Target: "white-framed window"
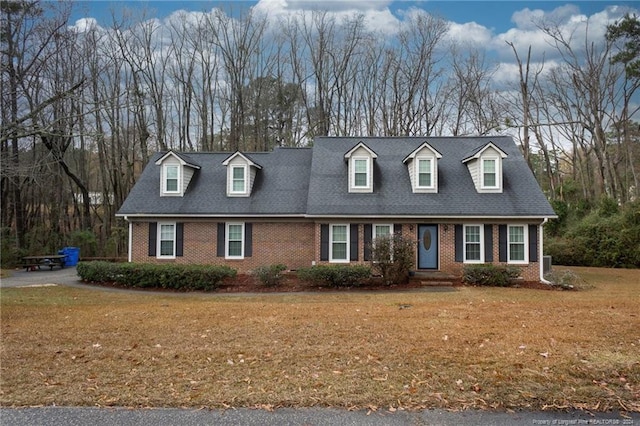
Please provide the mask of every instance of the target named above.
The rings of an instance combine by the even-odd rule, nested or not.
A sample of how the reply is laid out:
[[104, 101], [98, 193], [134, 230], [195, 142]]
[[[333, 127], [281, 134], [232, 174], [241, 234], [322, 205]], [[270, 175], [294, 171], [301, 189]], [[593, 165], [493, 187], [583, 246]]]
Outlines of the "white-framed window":
[[464, 263], [484, 263], [484, 246], [483, 225], [464, 225]]
[[383, 237], [387, 237], [391, 236], [392, 232], [392, 225], [388, 224], [377, 224], [373, 226], [373, 241], [377, 238]]
[[226, 223], [225, 238], [225, 258], [230, 259], [244, 259], [244, 223], [228, 223]]
[[498, 173], [498, 158], [482, 158], [481, 164], [482, 184], [481, 183], [482, 188], [487, 188], [492, 189], [499, 188]]
[[244, 165], [231, 165], [231, 188], [230, 193], [238, 194], [242, 194], [246, 193], [246, 175], [247, 167]]
[[158, 232], [157, 243], [157, 258], [175, 258], [176, 250], [176, 223], [158, 223], [157, 232]]
[[370, 159], [367, 157], [354, 157], [352, 160], [352, 187], [358, 189], [364, 189], [370, 187], [369, 176], [369, 165]]
[[330, 249], [329, 258], [330, 262], [349, 262], [349, 225], [345, 224], [332, 224], [330, 227], [330, 232], [329, 251]]
[[419, 158], [419, 156], [416, 160], [416, 187], [420, 189], [430, 189], [434, 188], [435, 184], [434, 179], [434, 167], [435, 161], [431, 158]]
[[508, 225], [508, 263], [528, 263], [528, 254], [526, 241], [528, 240], [528, 228], [524, 225]]
[[164, 185], [163, 192], [168, 193], [179, 193], [180, 191], [179, 183], [180, 167], [179, 165], [172, 164], [168, 164], [163, 167], [164, 171]]
[[[372, 240], [374, 247], [376, 243], [376, 239], [381, 238], [390, 238], [393, 233], [393, 225], [387, 224], [373, 224], [373, 231]], [[393, 244], [393, 240], [390, 240], [390, 246], [389, 244], [390, 251], [388, 260], [393, 260], [393, 249], [392, 251]]]

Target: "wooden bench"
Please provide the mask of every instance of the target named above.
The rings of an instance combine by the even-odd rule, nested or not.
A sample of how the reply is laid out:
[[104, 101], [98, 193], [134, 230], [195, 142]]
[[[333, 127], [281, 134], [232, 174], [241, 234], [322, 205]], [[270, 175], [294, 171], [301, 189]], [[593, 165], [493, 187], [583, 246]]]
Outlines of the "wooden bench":
[[64, 268], [67, 256], [68, 255], [40, 255], [36, 256], [26, 256], [22, 258], [22, 265], [25, 269], [27, 271], [39, 269], [43, 266], [50, 267], [50, 270], [57, 266]]

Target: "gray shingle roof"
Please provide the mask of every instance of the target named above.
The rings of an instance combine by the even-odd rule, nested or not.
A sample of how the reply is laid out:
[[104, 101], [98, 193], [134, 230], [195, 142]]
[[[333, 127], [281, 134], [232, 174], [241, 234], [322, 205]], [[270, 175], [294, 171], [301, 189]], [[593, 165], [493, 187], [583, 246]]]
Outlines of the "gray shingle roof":
[[[298, 215], [320, 216], [463, 217], [553, 217], [555, 214], [511, 137], [416, 137], [378, 138], [374, 137], [316, 138], [313, 148], [279, 148], [270, 153], [251, 153], [252, 160], [264, 167], [258, 172], [251, 197], [226, 197], [226, 169], [221, 163], [231, 154], [227, 153], [190, 153], [189, 157], [199, 166], [184, 197], [160, 197], [160, 167], [153, 164], [160, 154], [149, 163], [120, 210], [118, 215], [209, 215], [213, 216]], [[477, 193], [467, 167], [462, 161], [469, 154], [490, 141], [509, 155], [503, 161], [503, 193]], [[443, 156], [438, 162], [438, 193], [412, 193], [409, 175], [403, 159], [426, 141]], [[344, 160], [344, 153], [362, 141], [379, 156], [374, 162], [374, 193], [348, 193], [348, 165]]]

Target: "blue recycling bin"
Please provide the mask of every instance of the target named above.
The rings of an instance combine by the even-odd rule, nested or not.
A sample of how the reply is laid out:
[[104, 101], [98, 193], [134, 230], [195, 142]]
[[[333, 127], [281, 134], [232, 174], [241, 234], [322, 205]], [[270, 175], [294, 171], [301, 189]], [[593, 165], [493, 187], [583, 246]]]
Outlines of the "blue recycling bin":
[[65, 247], [57, 253], [65, 256], [66, 254], [65, 266], [76, 266], [79, 261], [80, 249], [77, 247]]

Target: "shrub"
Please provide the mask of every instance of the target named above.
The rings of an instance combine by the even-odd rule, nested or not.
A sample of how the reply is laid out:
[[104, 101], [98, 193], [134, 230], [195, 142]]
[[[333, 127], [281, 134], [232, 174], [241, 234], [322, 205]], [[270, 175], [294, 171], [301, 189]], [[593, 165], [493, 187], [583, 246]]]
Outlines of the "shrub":
[[127, 263], [114, 263], [99, 261], [93, 262], [80, 262], [77, 266], [77, 272], [83, 281], [102, 283], [114, 283], [123, 287], [173, 289], [183, 291], [206, 290], [212, 290], [218, 287], [224, 279], [236, 276], [236, 270], [225, 266], [197, 265], [162, 265]]
[[69, 235], [67, 240], [70, 246], [78, 248], [81, 256], [87, 257], [91, 257], [96, 256], [98, 244], [96, 236], [94, 232], [88, 229], [86, 230], [77, 230], [73, 232]]
[[304, 281], [317, 285], [324, 285], [332, 287], [350, 287], [360, 285], [371, 277], [371, 268], [365, 265], [319, 265], [308, 268], [303, 268], [298, 270], [298, 278]]
[[282, 280], [282, 273], [287, 269], [285, 265], [281, 264], [276, 264], [268, 266], [261, 266], [253, 270], [253, 275], [265, 286], [270, 287], [274, 287], [280, 285]]
[[376, 238], [370, 245], [371, 255], [371, 266], [374, 271], [382, 276], [383, 280], [386, 285], [407, 283], [409, 276], [409, 271], [414, 267], [415, 251], [415, 241], [397, 234], [392, 236]]
[[520, 269], [516, 267], [490, 264], [480, 264], [478, 265], [465, 265], [463, 272], [463, 282], [470, 285], [489, 286], [507, 287], [512, 285], [514, 279], [520, 276]]
[[555, 270], [545, 274], [544, 278], [552, 283], [552, 285], [565, 290], [579, 290], [591, 288], [593, 287], [583, 280], [579, 275], [572, 271], [568, 270]]

